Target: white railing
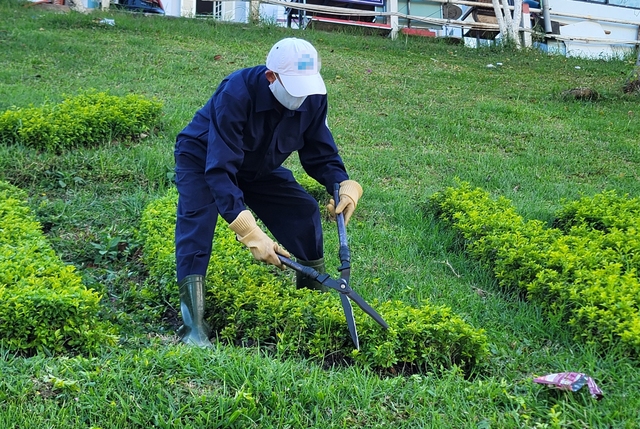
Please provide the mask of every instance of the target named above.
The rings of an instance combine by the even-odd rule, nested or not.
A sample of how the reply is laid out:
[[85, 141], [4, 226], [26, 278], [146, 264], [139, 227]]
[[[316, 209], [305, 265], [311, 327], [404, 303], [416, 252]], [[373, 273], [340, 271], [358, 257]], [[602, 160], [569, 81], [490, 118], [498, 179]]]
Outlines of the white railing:
[[[369, 11], [347, 8], [302, 3], [280, 0], [251, 0], [263, 3], [301, 10], [312, 13], [318, 13], [334, 15], [349, 16], [383, 17], [390, 18], [392, 35], [398, 31], [397, 24], [398, 18], [409, 20], [413, 22], [421, 22], [432, 25], [441, 26], [458, 27], [464, 30], [500, 31], [498, 24], [437, 18], [405, 14], [397, 11], [397, 1], [389, 1], [391, 11]], [[624, 40], [606, 38], [565, 36], [558, 34], [547, 34], [547, 36], [559, 40], [567, 40], [626, 45], [633, 45], [640, 46], [640, 38]], [[625, 20], [587, 15], [552, 12], [553, 15], [593, 21], [610, 22], [619, 24], [640, 26], [639, 21]], [[489, 9], [493, 9], [493, 5], [489, 3], [463, 0], [428, 0], [436, 3], [460, 5]], [[524, 34], [536, 32], [525, 24], [518, 30]], [[544, 10], [529, 8], [530, 13], [540, 13]], [[392, 10], [395, 3], [396, 10]], [[509, 9], [514, 10], [513, 5]]]

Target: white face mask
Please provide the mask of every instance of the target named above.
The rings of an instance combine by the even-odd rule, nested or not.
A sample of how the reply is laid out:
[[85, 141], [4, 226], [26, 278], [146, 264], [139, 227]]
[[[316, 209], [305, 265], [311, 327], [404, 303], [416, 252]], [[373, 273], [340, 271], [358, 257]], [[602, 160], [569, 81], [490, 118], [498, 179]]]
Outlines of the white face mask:
[[306, 96], [300, 97], [295, 97], [289, 94], [286, 90], [282, 84], [279, 79], [276, 78], [274, 82], [269, 85], [270, 90], [278, 101], [286, 108], [290, 110], [296, 110], [302, 105], [306, 98]]

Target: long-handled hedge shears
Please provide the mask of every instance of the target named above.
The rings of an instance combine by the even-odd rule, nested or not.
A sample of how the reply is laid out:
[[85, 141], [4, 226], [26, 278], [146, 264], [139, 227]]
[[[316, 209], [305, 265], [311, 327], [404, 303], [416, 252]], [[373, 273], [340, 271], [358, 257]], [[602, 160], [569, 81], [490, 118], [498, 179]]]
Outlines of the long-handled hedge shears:
[[[311, 267], [304, 266], [282, 255], [277, 255], [284, 265], [313, 279], [322, 285], [336, 290], [340, 293], [340, 297], [343, 309], [350, 334], [355, 347], [359, 350], [359, 341], [352, 306], [350, 300], [352, 300], [367, 314], [386, 330], [389, 326], [380, 315], [358, 294], [349, 286], [350, 274], [350, 250], [348, 245], [344, 214], [342, 213], [336, 215], [336, 219], [339, 236], [339, 256], [341, 265], [338, 269], [341, 278], [335, 279], [326, 274], [322, 274]], [[339, 202], [339, 184], [334, 184], [334, 197], [335, 207], [337, 207]]]

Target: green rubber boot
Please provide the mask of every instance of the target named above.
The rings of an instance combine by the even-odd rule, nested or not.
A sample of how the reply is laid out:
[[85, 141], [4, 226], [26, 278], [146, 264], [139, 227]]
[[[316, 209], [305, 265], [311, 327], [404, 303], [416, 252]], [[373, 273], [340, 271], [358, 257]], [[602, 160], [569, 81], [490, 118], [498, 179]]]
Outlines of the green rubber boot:
[[203, 275], [187, 275], [179, 284], [180, 304], [183, 321], [183, 326], [177, 331], [184, 344], [202, 347], [212, 347], [209, 337], [211, 332], [210, 328], [204, 320], [204, 302], [205, 292]]
[[[298, 289], [305, 288], [316, 290], [323, 292], [328, 292], [329, 288], [319, 283], [313, 279], [299, 272], [296, 272], [296, 286]], [[322, 274], [326, 273], [326, 269], [324, 261], [324, 257], [319, 259], [310, 261], [297, 260], [298, 263], [304, 266], [310, 267]]]

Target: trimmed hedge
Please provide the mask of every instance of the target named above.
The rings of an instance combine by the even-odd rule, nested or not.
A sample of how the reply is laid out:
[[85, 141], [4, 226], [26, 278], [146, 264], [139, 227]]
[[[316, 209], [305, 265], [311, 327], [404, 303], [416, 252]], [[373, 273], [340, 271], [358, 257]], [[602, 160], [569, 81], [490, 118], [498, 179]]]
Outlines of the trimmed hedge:
[[492, 269], [501, 286], [508, 288], [517, 287], [526, 292], [530, 299], [543, 305], [549, 314], [558, 315], [572, 327], [576, 336], [589, 342], [604, 346], [620, 344], [625, 351], [637, 357], [640, 353], [640, 252], [640, 200], [617, 196], [615, 192], [607, 192], [573, 202], [565, 202], [554, 223], [560, 228], [549, 228], [539, 220], [524, 221], [516, 212], [509, 200], [503, 197], [494, 199], [486, 192], [479, 188], [472, 189], [468, 183], [462, 183], [456, 188], [449, 188], [432, 196], [431, 201], [437, 214], [464, 238], [468, 252]]
[[[255, 262], [220, 218], [207, 277], [206, 319], [222, 340], [233, 345], [260, 345], [269, 347], [287, 355], [307, 356], [330, 362], [345, 361], [356, 362], [379, 369], [390, 368], [412, 370], [457, 365], [469, 371], [487, 355], [487, 341], [483, 330], [473, 328], [447, 308], [428, 305], [415, 309], [398, 301], [371, 303], [391, 327], [385, 331], [355, 305], [354, 309], [361, 345], [360, 352], [353, 348], [337, 293], [322, 293], [305, 289], [297, 291], [290, 277], [269, 266]], [[149, 269], [151, 282], [147, 285], [156, 297], [178, 307], [179, 299], [175, 278], [174, 236], [177, 193], [173, 190], [164, 197], [149, 204], [143, 213], [140, 232], [144, 241], [144, 259]]]
[[120, 139], [132, 139], [154, 128], [158, 122], [162, 106], [161, 102], [154, 100], [147, 100], [139, 96], [131, 94], [121, 97], [109, 95], [103, 92], [88, 92], [74, 97], [69, 97], [57, 105], [46, 104], [42, 107], [12, 108], [0, 114], [0, 143], [9, 145], [18, 144], [43, 150], [52, 151], [88, 146]]
[[99, 345], [114, 343], [113, 328], [98, 319], [100, 295], [84, 286], [72, 266], [66, 265], [59, 259], [42, 234], [40, 225], [34, 218], [25, 203], [26, 193], [4, 182], [0, 182], [0, 320], [1, 344], [10, 350], [30, 354], [40, 351], [55, 352], [95, 350]]

